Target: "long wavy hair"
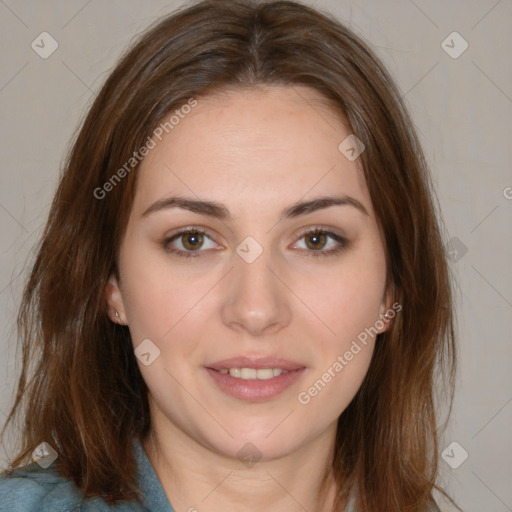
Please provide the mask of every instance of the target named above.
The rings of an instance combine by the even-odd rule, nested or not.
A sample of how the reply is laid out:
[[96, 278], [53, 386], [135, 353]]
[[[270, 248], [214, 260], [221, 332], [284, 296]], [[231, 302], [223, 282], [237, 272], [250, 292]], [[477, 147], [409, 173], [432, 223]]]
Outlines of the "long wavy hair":
[[[455, 387], [456, 349], [453, 289], [443, 241], [442, 222], [426, 160], [397, 85], [365, 41], [330, 15], [293, 1], [207, 0], [186, 6], [159, 21], [135, 41], [108, 77], [87, 114], [69, 152], [24, 292], [17, 321], [22, 353], [22, 367], [14, 403], [3, 431], [18, 419], [23, 428], [9, 469], [25, 464], [36, 446], [46, 440], [58, 451], [57, 466], [62, 475], [73, 480], [86, 496], [101, 496], [109, 502], [140, 499], [131, 439], [143, 439], [151, 429], [147, 388], [136, 363], [128, 327], [115, 324], [108, 318], [105, 289], [110, 274], [115, 272], [120, 242], [127, 224], [137, 181], [137, 165], [112, 187], [104, 199], [98, 192], [146, 142], [163, 118], [190, 100], [228, 88], [305, 85], [320, 92], [366, 148], [360, 157], [378, 223], [385, 240], [387, 283], [403, 308], [388, 331], [379, 335], [367, 375], [353, 400], [339, 418], [332, 468], [338, 484], [336, 511], [356, 488], [355, 510], [369, 512], [426, 511], [435, 489], [454, 502], [438, 485], [439, 437], [449, 420]], [[450, 405], [445, 424], [439, 429], [435, 407], [438, 389]]]

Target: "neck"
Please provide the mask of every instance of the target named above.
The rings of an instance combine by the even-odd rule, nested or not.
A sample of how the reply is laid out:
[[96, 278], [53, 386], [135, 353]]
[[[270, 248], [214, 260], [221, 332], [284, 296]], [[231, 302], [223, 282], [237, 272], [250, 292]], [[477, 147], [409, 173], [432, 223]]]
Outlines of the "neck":
[[165, 432], [155, 426], [143, 444], [146, 452], [159, 478], [163, 488], [175, 512], [197, 512], [203, 510], [218, 512], [229, 510], [257, 512], [305, 512], [332, 512], [336, 494], [336, 487], [331, 468], [331, 464], [335, 435], [335, 425], [321, 436], [284, 457], [244, 464], [239, 460], [218, 453], [197, 442], [175, 426], [166, 425]]

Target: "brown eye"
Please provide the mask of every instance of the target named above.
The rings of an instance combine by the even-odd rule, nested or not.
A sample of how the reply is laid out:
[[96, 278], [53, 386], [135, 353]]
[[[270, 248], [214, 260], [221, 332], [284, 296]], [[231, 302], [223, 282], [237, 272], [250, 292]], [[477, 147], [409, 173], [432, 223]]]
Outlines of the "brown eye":
[[304, 249], [308, 255], [315, 257], [324, 256], [332, 256], [338, 254], [349, 246], [349, 242], [343, 237], [337, 234], [319, 227], [316, 227], [302, 234], [300, 241], [303, 246], [298, 248]]
[[202, 246], [204, 238], [203, 233], [198, 232], [194, 231], [189, 231], [191, 232], [184, 233], [179, 236], [182, 238], [182, 243], [184, 248], [188, 250], [196, 250]]
[[206, 249], [217, 249], [219, 248], [207, 233], [199, 228], [188, 228], [180, 231], [163, 240], [161, 243], [163, 249], [167, 252], [178, 256], [187, 258], [192, 257], [202, 256]]
[[327, 238], [326, 234], [323, 232], [313, 232], [305, 235], [306, 245], [309, 249], [315, 250], [322, 249], [325, 245]]

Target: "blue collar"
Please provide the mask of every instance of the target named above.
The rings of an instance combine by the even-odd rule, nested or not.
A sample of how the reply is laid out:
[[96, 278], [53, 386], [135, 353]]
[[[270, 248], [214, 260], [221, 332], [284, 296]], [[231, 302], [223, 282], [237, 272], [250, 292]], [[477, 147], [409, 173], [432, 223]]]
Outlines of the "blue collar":
[[136, 438], [133, 443], [135, 457], [137, 462], [138, 472], [138, 479], [143, 501], [143, 506], [150, 511], [167, 512], [174, 512], [174, 511], [164, 491], [160, 481], [140, 441]]

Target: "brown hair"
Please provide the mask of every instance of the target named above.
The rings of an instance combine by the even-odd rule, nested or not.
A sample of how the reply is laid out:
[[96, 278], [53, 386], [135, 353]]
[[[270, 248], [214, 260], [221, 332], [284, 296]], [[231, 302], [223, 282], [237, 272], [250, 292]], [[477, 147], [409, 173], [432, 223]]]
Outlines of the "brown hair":
[[269, 85], [307, 85], [323, 94], [366, 147], [360, 157], [379, 226], [384, 236], [387, 261], [387, 284], [403, 308], [388, 331], [379, 335], [370, 368], [354, 399], [340, 416], [332, 468], [339, 484], [337, 508], [357, 488], [356, 509], [367, 512], [426, 511], [434, 488], [453, 501], [436, 483], [438, 468], [438, 435], [435, 408], [436, 376], [443, 376], [441, 390], [447, 391], [451, 413], [456, 365], [453, 303], [449, 271], [442, 241], [436, 198], [421, 147], [397, 87], [382, 64], [363, 41], [338, 21], [309, 7], [290, 1], [253, 2], [240, 0], [204, 1], [181, 9], [146, 32], [113, 70], [94, 102], [68, 156], [19, 311], [18, 328], [23, 350], [23, 366], [9, 423], [25, 408], [22, 444], [12, 466], [23, 464], [37, 445], [47, 440], [58, 450], [58, 470], [73, 481], [89, 496], [100, 495], [109, 501], [137, 498], [136, 466], [131, 447], [132, 438], [146, 436], [150, 428], [147, 389], [137, 366], [128, 328], [111, 323], [107, 314], [105, 286], [116, 265], [119, 245], [127, 223], [135, 191], [137, 172], [131, 172], [114, 186], [106, 199], [98, 199], [94, 191], [103, 186], [143, 145], [164, 116], [188, 100], [230, 87], [253, 87]]

